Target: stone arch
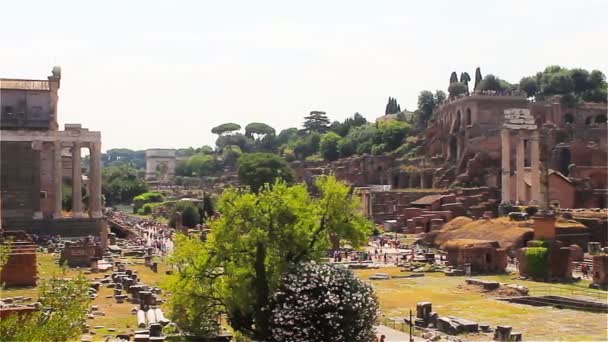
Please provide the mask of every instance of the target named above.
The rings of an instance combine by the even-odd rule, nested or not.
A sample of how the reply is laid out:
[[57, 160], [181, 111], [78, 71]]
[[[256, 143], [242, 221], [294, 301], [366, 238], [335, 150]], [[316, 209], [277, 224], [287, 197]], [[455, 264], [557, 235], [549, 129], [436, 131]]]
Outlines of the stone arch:
[[469, 109], [468, 107], [466, 110], [466, 116], [465, 123], [466, 121], [466, 126], [470, 126], [472, 124], [472, 120], [471, 116], [472, 116], [470, 107]]
[[569, 124], [573, 124], [574, 122], [574, 117], [572, 113], [566, 113], [564, 117], [564, 123]]
[[608, 120], [607, 116], [605, 114], [601, 114], [596, 116], [594, 122], [597, 124], [603, 124], [607, 122]]
[[593, 118], [593, 116], [588, 116], [585, 120], [585, 125], [591, 125]]
[[456, 114], [456, 117], [454, 125], [454, 131], [456, 132], [460, 130], [461, 120], [461, 113], [459, 109]]

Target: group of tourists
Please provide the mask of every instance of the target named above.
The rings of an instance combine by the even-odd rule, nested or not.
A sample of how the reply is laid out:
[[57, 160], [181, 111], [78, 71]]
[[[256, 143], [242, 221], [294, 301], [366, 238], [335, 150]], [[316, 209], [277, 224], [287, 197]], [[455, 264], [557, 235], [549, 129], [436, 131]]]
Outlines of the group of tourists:
[[139, 236], [132, 241], [142, 246], [155, 248], [159, 254], [164, 255], [172, 251], [173, 247], [173, 243], [172, 238], [175, 231], [176, 230], [165, 224], [152, 219], [145, 219], [130, 215], [122, 211], [108, 208], [104, 210], [105, 217], [126, 228], [127, 228]]

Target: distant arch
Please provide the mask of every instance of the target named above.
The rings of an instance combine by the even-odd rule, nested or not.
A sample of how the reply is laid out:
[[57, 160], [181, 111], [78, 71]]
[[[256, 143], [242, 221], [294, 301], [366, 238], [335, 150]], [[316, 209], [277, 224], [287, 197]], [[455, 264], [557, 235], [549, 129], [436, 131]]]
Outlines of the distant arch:
[[574, 122], [574, 115], [573, 117], [572, 113], [566, 113], [564, 117], [564, 123], [569, 124], [573, 124]]
[[593, 118], [592, 116], [588, 116], [585, 121], [585, 125], [590, 125], [592, 122]]
[[466, 126], [470, 126], [472, 124], [472, 120], [471, 116], [472, 116], [470, 107], [469, 109], [468, 107], [466, 110], [466, 118], [465, 120]]
[[603, 114], [602, 114], [595, 116], [595, 123], [598, 124], [603, 124], [607, 122], [608, 120], [607, 116]]

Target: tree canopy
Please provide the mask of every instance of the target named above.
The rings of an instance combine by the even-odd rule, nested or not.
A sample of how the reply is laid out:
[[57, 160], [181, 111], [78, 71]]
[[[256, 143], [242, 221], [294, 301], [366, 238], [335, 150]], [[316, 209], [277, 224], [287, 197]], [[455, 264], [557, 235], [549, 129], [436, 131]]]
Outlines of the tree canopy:
[[222, 215], [210, 222], [211, 232], [206, 242], [179, 234], [176, 239], [176, 248], [170, 260], [177, 270], [170, 283], [175, 322], [184, 331], [217, 329], [217, 320], [219, 312], [225, 312], [232, 328], [257, 340], [270, 340], [271, 299], [288, 270], [301, 263], [320, 260], [332, 245], [331, 241], [338, 239], [346, 240], [355, 248], [364, 243], [371, 232], [371, 223], [361, 214], [359, 201], [351, 195], [350, 188], [332, 177], [321, 177], [317, 181], [320, 197], [311, 197], [305, 185], [290, 186], [280, 181], [271, 186], [266, 186], [258, 193], [233, 189], [226, 189], [218, 200], [217, 206]]
[[291, 169], [284, 159], [277, 155], [269, 153], [252, 153], [248, 154], [243, 154], [238, 160], [238, 173], [239, 181], [243, 184], [249, 186], [252, 191], [257, 192], [266, 184], [273, 184], [278, 180], [282, 180], [289, 183], [293, 181], [293, 175]]
[[338, 147], [338, 143], [341, 138], [340, 135], [333, 132], [329, 132], [322, 136], [320, 143], [320, 152], [324, 159], [331, 161], [338, 159], [339, 155]]
[[305, 121], [303, 125], [305, 129], [309, 132], [313, 132], [324, 133], [329, 129], [330, 121], [327, 117], [325, 112], [319, 111], [311, 111], [309, 115], [305, 117]]
[[214, 134], [221, 135], [232, 132], [237, 131], [241, 129], [241, 126], [235, 123], [226, 123], [220, 125], [213, 128], [212, 128], [211, 132]]
[[248, 137], [253, 138], [260, 139], [267, 135], [274, 135], [275, 133], [275, 129], [266, 124], [254, 122], [249, 124], [245, 127], [245, 135]]
[[555, 95], [562, 95], [564, 99], [577, 101], [580, 100], [592, 102], [606, 102], [608, 96], [607, 91], [606, 77], [603, 72], [596, 70], [589, 71], [580, 68], [570, 69], [555, 65], [546, 67], [543, 71], [533, 76], [523, 77], [519, 86], [520, 90], [525, 91], [529, 97], [535, 96], [542, 99], [543, 98]]
[[393, 114], [401, 112], [401, 110], [400, 106], [395, 98], [389, 97], [387, 105], [386, 104], [385, 114]]
[[187, 165], [188, 169], [195, 174], [200, 178], [207, 176], [214, 172], [218, 170], [219, 164], [215, 156], [206, 154], [197, 154], [188, 158]]
[[102, 169], [102, 192], [105, 198], [106, 205], [112, 205], [122, 203], [130, 203], [134, 197], [148, 191], [148, 188], [145, 182], [138, 177], [138, 171], [130, 165], [123, 164], [118, 166], [107, 167]]

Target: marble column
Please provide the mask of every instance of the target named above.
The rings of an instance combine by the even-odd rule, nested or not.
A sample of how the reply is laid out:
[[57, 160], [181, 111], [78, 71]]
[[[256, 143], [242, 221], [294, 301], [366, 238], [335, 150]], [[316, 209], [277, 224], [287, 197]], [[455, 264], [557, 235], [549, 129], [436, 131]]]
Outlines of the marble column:
[[542, 202], [540, 187], [540, 167], [541, 169], [540, 161], [539, 138], [538, 132], [534, 132], [532, 136], [531, 143], [531, 200], [536, 202], [537, 205], [544, 207], [541, 202]]
[[62, 202], [63, 198], [62, 189], [63, 182], [62, 181], [63, 176], [62, 157], [62, 148], [61, 141], [54, 141], [53, 166], [53, 174], [54, 196], [54, 203], [53, 218], [63, 218], [62, 209]]
[[510, 131], [507, 129], [502, 129], [501, 132], [502, 161], [502, 168], [501, 181], [502, 185], [501, 190], [501, 198], [502, 202], [511, 202], [511, 179], [510, 146]]
[[79, 142], [75, 142], [72, 147], [72, 209], [73, 217], [83, 217], [84, 215], [82, 207], [82, 188], [81, 151], [81, 147]]
[[102, 218], [101, 205], [101, 142], [90, 143], [90, 162], [89, 185], [89, 189], [90, 193], [89, 198], [89, 209], [93, 218]]
[[525, 190], [526, 188], [524, 179], [525, 169], [525, 140], [521, 133], [518, 137], [518, 140], [516, 154], [516, 162], [517, 182], [516, 187], [517, 193], [516, 200], [523, 204], [526, 200], [525, 195]]

